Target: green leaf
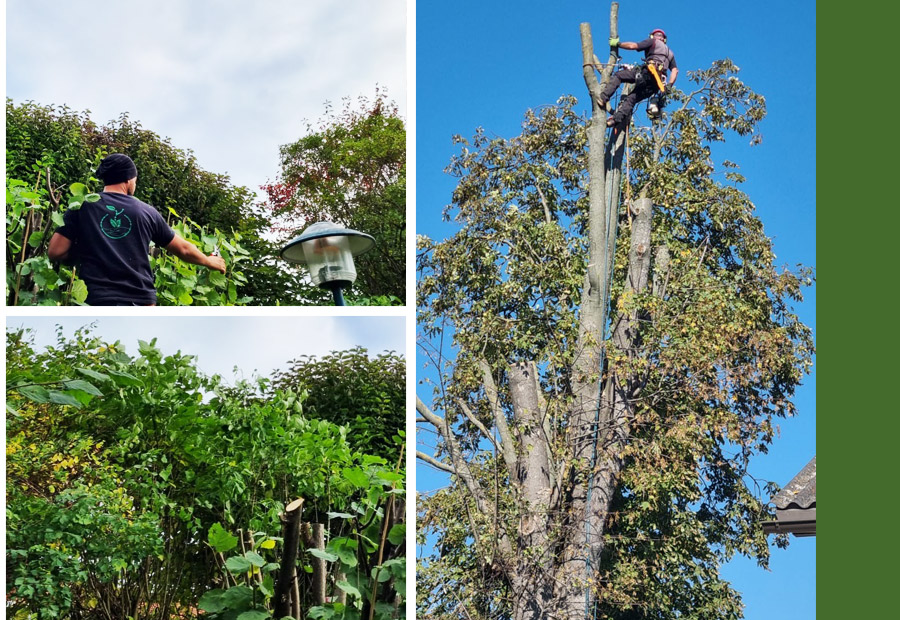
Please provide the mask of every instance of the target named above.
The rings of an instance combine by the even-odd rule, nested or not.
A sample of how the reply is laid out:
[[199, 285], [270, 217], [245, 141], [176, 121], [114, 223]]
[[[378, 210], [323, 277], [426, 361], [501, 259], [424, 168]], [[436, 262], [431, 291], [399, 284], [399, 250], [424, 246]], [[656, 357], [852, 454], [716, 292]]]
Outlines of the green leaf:
[[79, 390], [95, 396], [103, 396], [103, 393], [92, 384], [83, 380], [70, 380], [63, 383], [64, 387], [68, 390]]
[[406, 528], [405, 524], [395, 524], [390, 530], [387, 537], [391, 544], [395, 545], [399, 545], [405, 540]]
[[311, 548], [307, 550], [309, 554], [313, 555], [313, 556], [324, 560], [328, 562], [334, 562], [338, 560], [338, 555], [330, 553], [326, 551], [315, 548]]
[[266, 562], [260, 555], [253, 551], [249, 551], [244, 554], [244, 556], [252, 565], [260, 568], [264, 566]]
[[96, 202], [100, 200], [100, 195], [96, 193], [88, 193], [84, 198], [85, 201], [90, 202]]
[[49, 402], [49, 394], [48, 390], [41, 386], [32, 386], [34, 385], [16, 389], [20, 394], [33, 402], [41, 403], [45, 403]]
[[61, 405], [72, 406], [78, 408], [82, 408], [82, 403], [78, 401], [75, 397], [67, 393], [54, 390], [49, 390], [49, 398], [50, 402]]
[[227, 559], [225, 564], [229, 571], [234, 574], [244, 573], [250, 570], [252, 565], [247, 559], [242, 556], [234, 556]]
[[329, 519], [337, 518], [344, 519], [351, 519], [355, 517], [349, 513], [337, 512], [328, 512], [327, 515]]
[[381, 479], [388, 482], [394, 482], [402, 480], [406, 477], [402, 474], [390, 471], [384, 470], [380, 470], [376, 472], [376, 476]]
[[209, 275], [209, 280], [211, 284], [217, 287], [225, 286], [227, 279], [225, 275], [217, 271], [210, 271], [208, 275]]
[[266, 596], [273, 596], [274, 592], [274, 581], [272, 575], [267, 575], [259, 586], [259, 589], [262, 594]]
[[85, 283], [81, 279], [77, 279], [73, 284], [71, 293], [72, 299], [79, 303], [83, 303], [86, 299], [88, 291]]
[[76, 182], [70, 185], [70, 189], [71, 193], [75, 196], [79, 196], [80, 197], [85, 195], [87, 188], [83, 183]]
[[355, 551], [344, 547], [336, 550], [338, 556], [342, 563], [351, 568], [356, 566], [358, 562]]
[[42, 243], [43, 239], [43, 231], [39, 231], [32, 233], [29, 237], [28, 241], [28, 245], [32, 248], [36, 248]]
[[348, 594], [357, 598], [362, 598], [362, 594], [358, 589], [350, 584], [346, 581], [338, 581], [335, 585], [343, 591]]
[[58, 212], [53, 212], [51, 215], [51, 219], [57, 227], [64, 225], [64, 218], [62, 213]]
[[356, 486], [362, 488], [367, 487], [369, 482], [367, 474], [359, 468], [344, 468], [342, 471], [343, 477]]
[[238, 545], [238, 538], [229, 533], [219, 523], [215, 523], [209, 528], [208, 535], [208, 544], [217, 552], [223, 553], [233, 549]]
[[143, 382], [136, 377], [128, 373], [117, 371], [109, 370], [108, 373], [118, 385], [127, 386], [143, 386]]
[[228, 609], [233, 610], [245, 610], [252, 604], [253, 598], [253, 592], [248, 586], [234, 586], [224, 592], [223, 599]]
[[109, 375], [105, 374], [89, 369], [77, 367], [76, 366], [75, 370], [80, 373], [90, 378], [100, 381], [111, 381]]
[[226, 607], [226, 604], [224, 598], [225, 591], [220, 589], [215, 589], [206, 592], [202, 595], [197, 604], [198, 608], [209, 613], [218, 613], [224, 611]]

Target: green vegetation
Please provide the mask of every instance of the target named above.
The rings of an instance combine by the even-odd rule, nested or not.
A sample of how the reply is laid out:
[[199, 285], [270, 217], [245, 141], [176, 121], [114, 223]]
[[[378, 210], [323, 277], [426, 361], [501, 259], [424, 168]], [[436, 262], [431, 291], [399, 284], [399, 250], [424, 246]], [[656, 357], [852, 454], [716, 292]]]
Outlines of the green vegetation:
[[[302, 545], [293, 570], [299, 575], [301, 617], [383, 620], [404, 617], [405, 569], [403, 435], [395, 426], [390, 460], [351, 448], [347, 428], [303, 414], [304, 390], [274, 390], [266, 378], [226, 386], [220, 377], [202, 375], [189, 354], [162, 355], [154, 341], [140, 342], [138, 355], [128, 355], [119, 343], [104, 342], [85, 327], [68, 340], [60, 333], [55, 346], [38, 352], [24, 332], [7, 332], [7, 453], [6, 508], [7, 618], [79, 618], [153, 620], [194, 617], [257, 619], [272, 618], [273, 573], [284, 552], [280, 516], [289, 502], [303, 497], [303, 527], [322, 527], [326, 545]], [[316, 560], [324, 560], [323, 597], [320, 601], [311, 587]]]
[[321, 358], [307, 356], [291, 361], [289, 369], [277, 373], [273, 379], [273, 387], [280, 389], [305, 389], [308, 395], [303, 407], [307, 415], [347, 427], [349, 441], [354, 449], [391, 458], [395, 452], [392, 429], [402, 428], [405, 422], [405, 380], [406, 366], [404, 358], [391, 351], [371, 358], [364, 348], [356, 348], [351, 350], [334, 352]]
[[[328, 118], [320, 129], [282, 149], [284, 183], [264, 186], [271, 200], [263, 205], [249, 188], [232, 185], [228, 176], [201, 169], [191, 151], [180, 149], [124, 114], [105, 125], [97, 125], [86, 112], [80, 113], [63, 106], [43, 106], [30, 101], [17, 105], [7, 98], [6, 116], [7, 236], [7, 305], [79, 304], [84, 302], [84, 286], [71, 266], [51, 265], [46, 257], [46, 244], [71, 202], [64, 199], [74, 186], [97, 192], [103, 187], [92, 175], [103, 156], [115, 152], [129, 154], [139, 170], [136, 196], [182, 224], [178, 232], [204, 250], [210, 237], [230, 255], [225, 259], [241, 265], [226, 275], [227, 283], [221, 289], [218, 276], [153, 253], [160, 304], [330, 305], [330, 293], [311, 286], [303, 269], [278, 259], [282, 243], [298, 232], [297, 217], [309, 222], [326, 217], [376, 236], [377, 248], [359, 261], [360, 281], [345, 294], [348, 305], [402, 305], [405, 287], [405, 129], [392, 106], [379, 94], [373, 110], [355, 113], [348, 110], [340, 118]], [[307, 154], [315, 158], [323, 176], [314, 176], [304, 170]], [[271, 189], [277, 185], [290, 192], [292, 199], [284, 202]], [[290, 213], [294, 227], [284, 225], [283, 214]], [[322, 147], [339, 140], [340, 148]], [[310, 206], [320, 202], [322, 209]]]
[[395, 105], [386, 100], [383, 93], [378, 93], [373, 103], [361, 97], [356, 108], [346, 98], [340, 115], [334, 115], [330, 108], [318, 127], [309, 126], [306, 137], [281, 148], [282, 169], [278, 181], [263, 186], [269, 197], [269, 207], [280, 220], [280, 229], [287, 234], [285, 240], [302, 232], [300, 222], [327, 220], [373, 235], [377, 240], [376, 247], [356, 261], [359, 278], [356, 287], [364, 297], [393, 296], [400, 305], [405, 292], [406, 130]]

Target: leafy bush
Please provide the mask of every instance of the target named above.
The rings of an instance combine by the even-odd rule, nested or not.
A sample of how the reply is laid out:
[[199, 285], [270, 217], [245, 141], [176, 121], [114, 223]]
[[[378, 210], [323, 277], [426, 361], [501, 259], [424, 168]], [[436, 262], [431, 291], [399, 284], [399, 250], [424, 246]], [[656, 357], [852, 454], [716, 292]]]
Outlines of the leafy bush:
[[[70, 195], [67, 205], [62, 204], [63, 191], [50, 183], [48, 176], [51, 172], [38, 168], [35, 187], [19, 179], [7, 179], [7, 305], [82, 305], [87, 296], [87, 287], [77, 275], [77, 268], [51, 262], [47, 254], [49, 240], [56, 227], [62, 225], [65, 208], [77, 209], [86, 201], [99, 200], [99, 194], [90, 193], [86, 184], [77, 182], [68, 187]], [[159, 305], [247, 305], [252, 298], [238, 296], [238, 289], [248, 281], [243, 272], [235, 270], [235, 265], [247, 261], [249, 254], [239, 243], [240, 233], [228, 238], [219, 231], [207, 234], [204, 228], [186, 217], [172, 225], [176, 232], [208, 253], [218, 249], [229, 269], [225, 275], [182, 261], [160, 249], [151, 250], [151, 267], [155, 274]], [[41, 187], [41, 179], [47, 179], [47, 187]]]
[[[102, 342], [85, 328], [69, 340], [60, 335], [55, 346], [37, 353], [23, 332], [7, 332], [7, 614], [39, 613], [42, 618], [85, 617], [164, 619], [195, 607], [201, 593], [222, 586], [223, 575], [214, 548], [203, 544], [213, 527], [244, 527], [252, 533], [277, 531], [285, 504], [298, 496], [306, 498], [304, 520], [324, 523], [327, 513], [367, 514], [366, 528], [384, 518], [386, 499], [401, 492], [403, 472], [386, 469], [384, 459], [354, 452], [348, 444], [346, 428], [302, 415], [303, 392], [270, 390], [267, 379], [224, 386], [220, 377], [200, 374], [191, 355], [163, 355], [152, 342], [140, 342], [138, 356], [127, 355], [119, 343]], [[361, 534], [379, 541], [348, 516], [348, 527], [335, 529], [334, 536]], [[250, 551], [275, 559], [268, 542], [251, 534]], [[393, 579], [400, 579], [397, 562], [386, 567]], [[384, 563], [365, 559], [366, 566], [376, 567]], [[384, 558], [396, 559], [397, 548]]]

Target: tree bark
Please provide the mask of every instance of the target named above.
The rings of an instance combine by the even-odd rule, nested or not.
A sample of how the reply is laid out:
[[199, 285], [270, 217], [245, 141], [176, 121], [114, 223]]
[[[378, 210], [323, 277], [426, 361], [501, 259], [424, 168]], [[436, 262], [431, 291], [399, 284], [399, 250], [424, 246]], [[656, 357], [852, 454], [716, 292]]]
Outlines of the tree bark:
[[273, 613], [275, 618], [281, 618], [292, 614], [291, 594], [300, 539], [300, 521], [302, 505], [304, 500], [300, 498], [287, 505], [281, 517], [282, 525], [282, 534], [284, 542], [282, 559], [278, 574], [278, 578], [276, 582], [273, 600]]
[[[317, 557], [312, 557], [311, 562], [313, 573], [313, 585], [312, 594], [315, 605], [325, 605], [326, 585], [327, 570], [325, 560]], [[314, 548], [324, 551], [325, 547], [325, 531], [324, 524], [318, 523], [304, 525], [303, 532], [305, 545], [309, 548]]]

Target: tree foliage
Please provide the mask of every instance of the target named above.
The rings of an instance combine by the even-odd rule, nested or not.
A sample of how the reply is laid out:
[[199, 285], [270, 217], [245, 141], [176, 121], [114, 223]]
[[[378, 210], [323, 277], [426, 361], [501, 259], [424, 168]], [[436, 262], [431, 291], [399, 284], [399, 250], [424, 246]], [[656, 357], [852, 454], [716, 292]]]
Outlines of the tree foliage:
[[273, 387], [277, 389], [306, 389], [305, 413], [310, 417], [327, 420], [348, 428], [348, 440], [354, 449], [390, 458], [396, 449], [392, 438], [396, 429], [403, 427], [405, 422], [405, 388], [406, 366], [404, 357], [391, 352], [385, 352], [373, 357], [362, 347], [334, 352], [321, 358], [314, 356], [304, 356], [290, 362], [288, 370], [280, 371], [273, 377]]
[[138, 170], [138, 185], [135, 197], [156, 207], [164, 214], [171, 208], [206, 227], [244, 234], [257, 233], [266, 226], [261, 214], [255, 207], [255, 196], [249, 189], [231, 185], [228, 175], [212, 173], [200, 168], [192, 151], [176, 148], [170, 141], [145, 128], [126, 113], [104, 125], [98, 125], [89, 117], [89, 111], [78, 113], [65, 106], [43, 106], [30, 101], [17, 105], [7, 97], [6, 116], [7, 138], [6, 174], [8, 178], [30, 179], [35, 177], [33, 166], [38, 162], [51, 169], [51, 177], [57, 186], [66, 186], [90, 179], [102, 157], [110, 153], [124, 153], [133, 159]]
[[[7, 332], [7, 451], [6, 512], [7, 613], [10, 617], [152, 619], [191, 616], [204, 592], [237, 585], [232, 577], [251, 570], [235, 559], [228, 566], [211, 541], [211, 532], [237, 531], [245, 559], [264, 555], [277, 562], [279, 517], [288, 501], [304, 497], [304, 522], [328, 524], [329, 541], [358, 532], [358, 540], [377, 541], [358, 550], [359, 571], [340, 571], [361, 593], [346, 599], [344, 618], [358, 618], [375, 579], [392, 604], [376, 618], [402, 617], [404, 609], [393, 588], [402, 581], [402, 546], [387, 547], [364, 528], [393, 527], [403, 521], [388, 519], [394, 496], [403, 492], [403, 472], [397, 449], [390, 461], [351, 449], [346, 428], [302, 415], [303, 392], [271, 390], [267, 378], [228, 386], [219, 377], [202, 375], [189, 354], [162, 355], [153, 342], [140, 342], [138, 355], [128, 355], [119, 343], [104, 342], [85, 327], [68, 340], [60, 333], [55, 346], [37, 352], [25, 332]], [[301, 552], [298, 570], [303, 577], [314, 556]], [[340, 590], [337, 567], [331, 573], [329, 596]], [[266, 609], [266, 593], [258, 590], [253, 609]], [[306, 598], [304, 610], [317, 602]]]
[[[478, 129], [472, 139], [454, 138], [460, 149], [446, 170], [460, 180], [445, 214], [460, 230], [442, 242], [418, 238], [420, 347], [441, 374], [431, 405], [418, 404], [422, 423], [440, 436], [436, 452], [419, 458], [451, 474], [451, 486], [419, 500], [420, 542], [433, 535], [438, 543], [417, 569], [419, 613], [435, 618], [585, 618], [740, 618], [740, 597], [719, 574], [719, 566], [738, 552], [767, 564], [768, 546], [759, 523], [767, 514], [762, 491], [746, 474], [750, 458], [771, 444], [777, 418], [795, 414], [791, 395], [812, 362], [812, 335], [792, 311], [812, 273], [778, 267], [768, 238], [732, 162], [713, 163], [713, 147], [729, 134], [757, 139], [757, 123], [765, 116], [765, 101], [739, 80], [734, 64], [724, 59], [705, 71], [687, 72], [692, 90], [672, 92], [665, 119], [644, 130], [629, 132], [630, 173], [624, 180], [624, 206], [617, 210], [614, 161], [623, 143], [607, 145], [606, 171], [592, 167], [605, 145], [587, 141], [592, 127], [605, 127], [605, 112], [595, 105], [593, 120], [578, 115], [574, 96], [526, 113], [520, 135], [506, 140]], [[608, 319], [595, 271], [610, 257]], [[596, 246], [598, 227], [610, 230], [609, 242]], [[609, 219], [598, 218], [596, 204], [612, 205]], [[599, 173], [601, 192], [592, 199], [589, 189]], [[440, 335], [452, 335], [452, 343], [441, 348]]]
[[272, 213], [282, 218], [281, 228], [286, 240], [298, 234], [310, 223], [327, 220], [370, 234], [376, 238], [376, 248], [357, 259], [358, 280], [356, 286], [363, 296], [394, 296], [402, 300], [405, 291], [406, 129], [395, 104], [388, 101], [383, 92], [377, 92], [373, 102], [361, 96], [356, 107], [345, 98], [343, 110], [336, 115], [329, 105], [318, 127], [308, 126], [306, 136], [281, 148], [281, 173], [275, 182], [265, 185]]

